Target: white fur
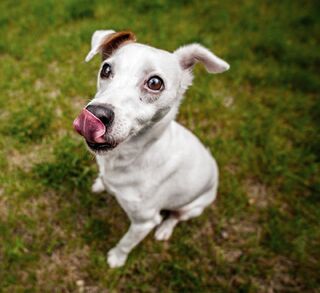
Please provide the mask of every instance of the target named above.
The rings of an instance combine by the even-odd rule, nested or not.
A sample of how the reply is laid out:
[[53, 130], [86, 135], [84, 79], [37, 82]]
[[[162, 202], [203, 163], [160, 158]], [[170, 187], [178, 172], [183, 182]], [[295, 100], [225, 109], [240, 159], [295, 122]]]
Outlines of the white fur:
[[187, 65], [187, 67], [191, 67], [198, 62], [202, 62], [206, 68], [209, 73], [222, 73], [230, 68], [229, 64], [202, 46], [198, 44], [191, 44], [182, 47], [175, 51], [181, 61], [182, 65]]
[[[214, 201], [218, 184], [218, 169], [215, 161], [209, 152], [193, 134], [174, 120], [184, 93], [192, 81], [191, 66], [197, 61], [203, 62], [209, 72], [221, 72], [229, 68], [228, 64], [198, 44], [183, 47], [172, 53], [137, 43], [130, 43], [121, 47], [109, 58], [102, 63], [108, 62], [112, 67], [113, 73], [111, 79], [103, 80], [98, 77], [98, 87], [96, 95], [90, 103], [106, 103], [114, 106], [115, 118], [114, 123], [109, 133], [119, 144], [114, 150], [95, 154], [99, 168], [99, 177], [91, 189], [95, 192], [100, 192], [104, 186], [113, 194], [130, 219], [131, 223], [129, 230], [118, 243], [108, 254], [108, 262], [111, 267], [118, 267], [124, 264], [130, 251], [157, 225], [156, 240], [167, 240], [178, 222], [200, 215], [206, 206]], [[165, 88], [160, 94], [152, 94], [145, 89], [145, 81], [152, 75], [158, 75], [164, 80]], [[86, 59], [90, 60], [98, 51], [99, 43], [109, 31], [99, 31], [93, 34], [92, 48]], [[163, 221], [160, 210], [175, 211]]]
[[86, 62], [89, 62], [95, 55], [99, 53], [99, 49], [100, 45], [101, 44], [103, 39], [107, 37], [109, 35], [115, 32], [116, 31], [110, 30], [98, 30], [93, 34], [91, 42], [91, 49], [87, 55], [85, 59]]

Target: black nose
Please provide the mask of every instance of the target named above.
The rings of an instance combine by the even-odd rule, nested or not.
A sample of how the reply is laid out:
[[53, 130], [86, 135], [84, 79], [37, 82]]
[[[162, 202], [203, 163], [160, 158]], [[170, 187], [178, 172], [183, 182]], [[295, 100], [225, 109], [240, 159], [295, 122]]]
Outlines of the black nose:
[[114, 120], [114, 115], [115, 115], [111, 105], [95, 104], [91, 104], [93, 105], [89, 105], [85, 108], [89, 111], [95, 116], [101, 120], [106, 127], [110, 127], [112, 124]]

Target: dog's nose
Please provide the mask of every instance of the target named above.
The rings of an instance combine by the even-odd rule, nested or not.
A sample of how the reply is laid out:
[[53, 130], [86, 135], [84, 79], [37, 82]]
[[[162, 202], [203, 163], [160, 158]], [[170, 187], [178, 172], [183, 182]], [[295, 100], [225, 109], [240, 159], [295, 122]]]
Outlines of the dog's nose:
[[114, 120], [114, 116], [115, 116], [114, 112], [110, 106], [99, 104], [97, 104], [87, 105], [86, 109], [99, 119], [101, 120], [103, 124], [107, 127], [110, 127], [112, 124]]

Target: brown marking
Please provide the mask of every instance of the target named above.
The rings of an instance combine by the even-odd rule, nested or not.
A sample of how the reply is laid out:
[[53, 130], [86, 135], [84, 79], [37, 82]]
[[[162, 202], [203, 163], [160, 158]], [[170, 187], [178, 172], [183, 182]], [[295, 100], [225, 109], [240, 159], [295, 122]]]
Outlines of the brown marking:
[[113, 33], [105, 38], [100, 46], [100, 48], [102, 55], [102, 59], [104, 60], [111, 56], [114, 51], [120, 47], [128, 43], [134, 42], [136, 41], [136, 37], [133, 32], [129, 31], [119, 31], [121, 32], [117, 32]]
[[177, 219], [180, 219], [182, 212], [179, 210], [172, 210], [171, 212], [171, 216]]

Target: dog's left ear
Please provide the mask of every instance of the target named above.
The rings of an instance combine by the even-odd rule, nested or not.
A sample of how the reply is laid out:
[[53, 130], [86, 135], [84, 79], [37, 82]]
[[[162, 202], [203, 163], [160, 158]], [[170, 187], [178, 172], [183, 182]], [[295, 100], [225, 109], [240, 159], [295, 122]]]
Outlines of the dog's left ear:
[[225, 71], [229, 69], [230, 65], [226, 62], [215, 55], [204, 47], [198, 44], [192, 44], [181, 47], [174, 52], [177, 56], [179, 61], [182, 68], [187, 70], [192, 69], [194, 65], [198, 62], [203, 63], [206, 69], [209, 73], [220, 73]]
[[136, 37], [132, 32], [128, 31], [124, 31], [116, 32], [112, 30], [99, 30], [94, 32], [92, 36], [91, 45], [91, 49], [85, 59], [86, 62], [90, 61], [96, 54], [101, 53], [103, 60], [111, 56], [112, 53], [122, 45], [126, 43], [136, 41]]

